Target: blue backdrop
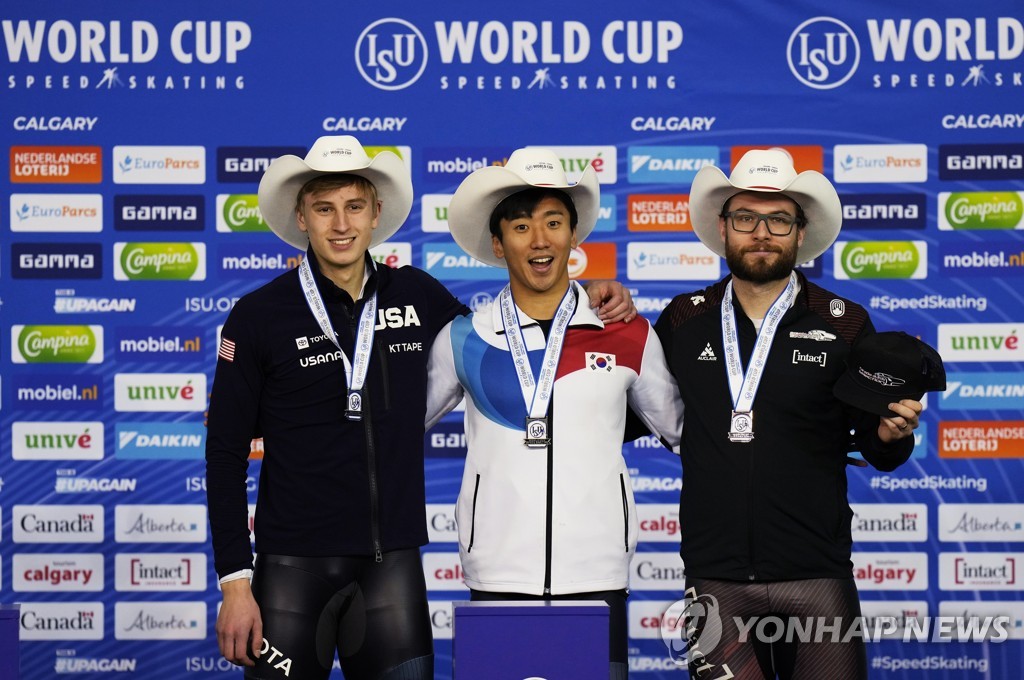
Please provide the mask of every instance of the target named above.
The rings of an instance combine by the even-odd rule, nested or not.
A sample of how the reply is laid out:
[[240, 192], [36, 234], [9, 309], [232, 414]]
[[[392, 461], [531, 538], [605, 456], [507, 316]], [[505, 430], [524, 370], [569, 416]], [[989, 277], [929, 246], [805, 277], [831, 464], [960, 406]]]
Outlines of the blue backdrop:
[[[213, 628], [220, 599], [208, 545], [202, 424], [220, 326], [236, 298], [297, 263], [297, 254], [266, 231], [253, 195], [265, 163], [284, 152], [300, 154], [322, 134], [355, 134], [364, 144], [395, 149], [411, 167], [417, 199], [407, 225], [375, 254], [383, 263], [424, 267], [470, 304], [488, 303], [505, 273], [473, 265], [449, 239], [445, 214], [451, 193], [466, 174], [527, 144], [555, 147], [572, 177], [591, 162], [602, 180], [603, 219], [571, 263], [576, 277], [615, 277], [630, 287], [642, 312], [653, 320], [673, 295], [705, 286], [727, 272], [690, 231], [686, 195], [696, 170], [709, 163], [727, 169], [749, 147], [784, 146], [802, 169], [819, 170], [835, 182], [845, 204], [841, 240], [805, 272], [823, 286], [867, 305], [879, 330], [906, 329], [938, 348], [947, 362], [949, 390], [929, 396], [913, 460], [893, 474], [850, 468], [850, 497], [856, 510], [854, 567], [868, 616], [1010, 615], [1007, 642], [877, 642], [868, 647], [872, 677], [1019, 678], [1024, 634], [1024, 473], [1024, 315], [1020, 282], [1024, 267], [1024, 11], [1012, 0], [967, 4], [944, 0], [908, 8], [874, 0], [851, 6], [801, 0], [782, 5], [706, 0], [572, 6], [547, 2], [346, 3], [154, 2], [16, 2], [0, 9], [3, 36], [0, 129], [8, 159], [0, 183], [0, 601], [21, 603], [22, 669], [29, 680], [67, 673], [213, 678], [234, 672], [218, 655]], [[629, 613], [632, 670], [639, 677], [677, 677], [659, 636], [663, 610], [682, 593], [677, 497], [681, 482], [678, 461], [647, 439], [627, 449], [642, 521], [640, 552], [634, 560]], [[457, 415], [427, 434], [428, 519], [433, 537], [423, 562], [431, 593], [439, 678], [451, 677], [451, 601], [463, 599], [452, 512], [465, 454]], [[255, 443], [249, 498], [254, 501], [261, 453]]]

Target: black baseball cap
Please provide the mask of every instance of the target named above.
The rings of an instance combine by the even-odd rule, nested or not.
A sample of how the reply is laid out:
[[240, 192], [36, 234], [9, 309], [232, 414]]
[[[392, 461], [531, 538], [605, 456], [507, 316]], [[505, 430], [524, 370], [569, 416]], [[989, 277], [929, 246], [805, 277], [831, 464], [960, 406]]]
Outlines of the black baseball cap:
[[840, 400], [865, 411], [885, 417], [894, 416], [887, 405], [905, 398], [919, 400], [925, 392], [946, 390], [945, 372], [941, 358], [937, 351], [921, 340], [902, 331], [875, 333], [864, 337], [854, 345], [847, 360], [847, 369], [834, 386], [833, 393]]

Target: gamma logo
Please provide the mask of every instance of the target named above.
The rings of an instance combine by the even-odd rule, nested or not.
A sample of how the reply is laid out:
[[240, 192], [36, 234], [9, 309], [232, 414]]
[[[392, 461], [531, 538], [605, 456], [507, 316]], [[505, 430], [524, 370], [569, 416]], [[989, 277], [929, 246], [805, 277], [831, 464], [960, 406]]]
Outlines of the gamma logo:
[[805, 21], [794, 30], [787, 45], [787, 58], [790, 70], [796, 78], [806, 86], [817, 89], [833, 89], [847, 82], [857, 70], [860, 59], [860, 47], [856, 36], [849, 26], [836, 18], [820, 16]]
[[427, 64], [428, 52], [426, 41], [422, 33], [409, 22], [396, 18], [384, 18], [372, 23], [363, 30], [355, 45], [355, 61], [359, 72], [368, 83], [382, 90], [400, 90], [410, 86], [420, 78]]
[[836, 279], [923, 279], [927, 277], [927, 243], [923, 241], [860, 241], [850, 242], [840, 241], [835, 243], [834, 254], [834, 274]]
[[165, 281], [206, 280], [205, 254], [205, 243], [200, 242], [150, 243], [133, 243], [119, 242], [114, 244], [114, 253], [115, 265], [114, 278], [119, 281], [140, 280], [156, 280]]

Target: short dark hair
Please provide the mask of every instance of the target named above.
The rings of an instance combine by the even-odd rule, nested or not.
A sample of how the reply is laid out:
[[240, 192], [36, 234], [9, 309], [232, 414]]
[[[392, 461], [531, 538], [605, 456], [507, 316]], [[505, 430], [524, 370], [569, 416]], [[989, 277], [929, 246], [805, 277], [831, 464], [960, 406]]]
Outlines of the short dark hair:
[[501, 241], [502, 237], [500, 224], [502, 220], [510, 220], [530, 216], [540, 202], [547, 198], [553, 198], [560, 201], [566, 208], [569, 214], [570, 228], [574, 231], [578, 222], [578, 214], [572, 199], [567, 193], [559, 189], [540, 187], [534, 187], [517, 192], [505, 198], [495, 207], [490, 216], [489, 227], [490, 233]]
[[307, 195], [320, 193], [331, 190], [353, 186], [360, 190], [369, 199], [372, 215], [376, 216], [377, 211], [378, 197], [374, 184], [362, 176], [348, 173], [330, 173], [313, 177], [300, 188], [296, 198], [296, 211], [301, 211], [304, 198]]
[[[797, 228], [802, 228], [806, 226], [808, 221], [805, 212], [798, 202], [790, 196], [784, 193], [776, 194], [793, 202], [796, 210], [795, 221]], [[724, 219], [727, 215], [731, 201], [738, 196], [745, 194], [757, 194], [762, 195], [767, 192], [741, 191], [729, 197], [724, 204], [719, 216]]]

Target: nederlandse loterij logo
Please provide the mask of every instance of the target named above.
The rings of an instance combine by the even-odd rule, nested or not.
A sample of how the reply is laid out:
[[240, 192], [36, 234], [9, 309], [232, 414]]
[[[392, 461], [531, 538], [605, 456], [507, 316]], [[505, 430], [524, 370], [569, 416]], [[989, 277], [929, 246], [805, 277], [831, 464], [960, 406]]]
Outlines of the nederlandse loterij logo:
[[1024, 228], [1024, 192], [1006, 191], [1004, 192], [940, 192], [938, 196], [939, 204], [939, 229], [944, 230], [974, 230], [981, 229], [1008, 230]]
[[119, 281], [140, 280], [158, 280], [162, 281], [181, 280], [206, 280], [205, 255], [205, 244], [201, 242], [147, 243], [119, 242], [114, 244], [114, 253], [115, 265], [114, 278]]
[[422, 74], [428, 61], [428, 47], [423, 35], [412, 23], [396, 18], [384, 18], [372, 23], [363, 30], [356, 42], [354, 58], [359, 72], [368, 83], [382, 90], [398, 90], [406, 88], [416, 82]]
[[258, 196], [254, 194], [218, 194], [217, 199], [217, 214], [216, 227], [218, 232], [270, 232], [269, 227], [263, 218], [258, 206]]
[[856, 36], [851, 28], [843, 22], [831, 17], [818, 16], [804, 21], [791, 34], [787, 47], [787, 57], [790, 69], [794, 76], [805, 85], [817, 89], [833, 89], [848, 81], [856, 71], [860, 60], [860, 47]]
[[20, 364], [31, 363], [103, 363], [103, 327], [96, 325], [13, 325], [11, 330], [12, 346], [12, 362]]
[[858, 241], [852, 242], [838, 241], [834, 248], [834, 274], [836, 279], [922, 279], [927, 277], [927, 243], [923, 241]]

